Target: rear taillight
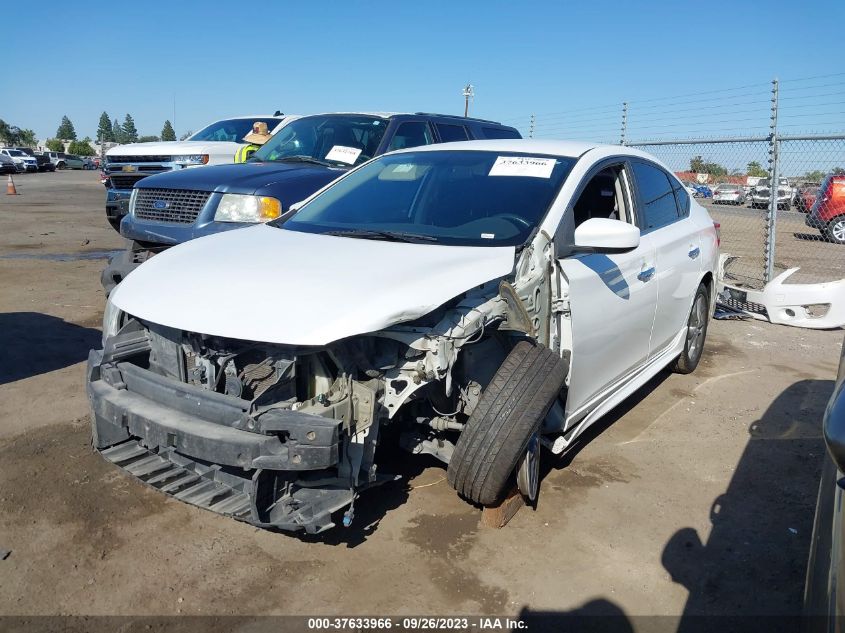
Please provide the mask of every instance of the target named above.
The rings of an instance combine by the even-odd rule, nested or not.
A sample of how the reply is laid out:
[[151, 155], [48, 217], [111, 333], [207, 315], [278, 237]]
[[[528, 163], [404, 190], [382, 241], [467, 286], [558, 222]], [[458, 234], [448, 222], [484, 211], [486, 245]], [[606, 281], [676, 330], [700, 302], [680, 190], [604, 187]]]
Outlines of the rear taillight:
[[717, 247], [720, 247], [721, 241], [720, 234], [720, 230], [721, 226], [719, 222], [713, 222], [713, 223], [716, 235], [716, 243]]

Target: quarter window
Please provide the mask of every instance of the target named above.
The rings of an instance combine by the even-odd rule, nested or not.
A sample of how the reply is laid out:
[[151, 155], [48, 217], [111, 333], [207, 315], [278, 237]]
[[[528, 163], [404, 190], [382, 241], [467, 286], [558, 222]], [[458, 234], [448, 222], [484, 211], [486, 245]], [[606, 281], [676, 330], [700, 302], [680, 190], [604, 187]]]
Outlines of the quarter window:
[[645, 163], [634, 162], [633, 169], [642, 203], [641, 214], [641, 228], [644, 233], [655, 230], [668, 225], [678, 220], [679, 216], [676, 200], [669, 177], [659, 168]]
[[690, 207], [690, 199], [689, 194], [680, 182], [670, 178], [670, 180], [675, 196], [678, 215], [680, 218], [684, 218], [689, 215]]
[[399, 125], [393, 138], [390, 143], [388, 150], [389, 151], [431, 144], [434, 142], [432, 134], [428, 123], [421, 121], [406, 121]]
[[469, 140], [466, 128], [464, 126], [438, 123], [436, 126], [441, 138], [441, 142], [452, 142]]

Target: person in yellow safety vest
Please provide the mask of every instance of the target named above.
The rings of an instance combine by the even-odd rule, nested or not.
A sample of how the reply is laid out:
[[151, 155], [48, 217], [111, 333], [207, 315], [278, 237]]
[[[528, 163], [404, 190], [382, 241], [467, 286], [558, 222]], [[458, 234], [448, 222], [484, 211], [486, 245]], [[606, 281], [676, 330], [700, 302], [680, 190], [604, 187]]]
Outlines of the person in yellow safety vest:
[[248, 144], [243, 146], [235, 153], [234, 163], [245, 163], [250, 156], [254, 153], [265, 143], [271, 138], [266, 122], [255, 122], [250, 133], [246, 135], [243, 139]]

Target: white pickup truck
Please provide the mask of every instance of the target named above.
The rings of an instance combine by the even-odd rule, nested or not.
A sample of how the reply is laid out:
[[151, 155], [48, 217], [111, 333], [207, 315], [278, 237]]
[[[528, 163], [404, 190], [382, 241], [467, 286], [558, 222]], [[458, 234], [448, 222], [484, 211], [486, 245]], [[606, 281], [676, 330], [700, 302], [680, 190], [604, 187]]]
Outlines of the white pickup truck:
[[118, 231], [122, 217], [127, 213], [131, 190], [137, 181], [147, 176], [173, 170], [197, 166], [232, 163], [239, 148], [244, 144], [243, 137], [250, 132], [255, 122], [266, 122], [269, 131], [273, 133], [297, 117], [278, 113], [274, 115], [259, 115], [235, 117], [214, 122], [182, 141], [135, 143], [117, 146], [107, 151], [103, 171], [107, 190], [106, 213], [109, 223]]

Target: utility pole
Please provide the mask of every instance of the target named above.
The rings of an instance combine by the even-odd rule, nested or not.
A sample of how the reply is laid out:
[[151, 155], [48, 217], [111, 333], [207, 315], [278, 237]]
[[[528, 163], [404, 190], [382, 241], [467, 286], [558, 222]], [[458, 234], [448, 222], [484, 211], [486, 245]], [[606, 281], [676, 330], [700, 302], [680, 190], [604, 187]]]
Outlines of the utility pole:
[[462, 94], [465, 99], [465, 106], [464, 117], [468, 116], [469, 101], [474, 98], [474, 87], [472, 84], [468, 84], [462, 89]]
[[536, 118], [534, 114], [530, 114], [530, 118], [528, 137], [533, 138], [535, 126]]
[[779, 143], [777, 135], [778, 104], [779, 94], [779, 83], [776, 77], [772, 82], [771, 110], [769, 144], [770, 199], [766, 229], [766, 239], [764, 283], [768, 283], [773, 278], [776, 244], [776, 230], [778, 205], [779, 173]]

